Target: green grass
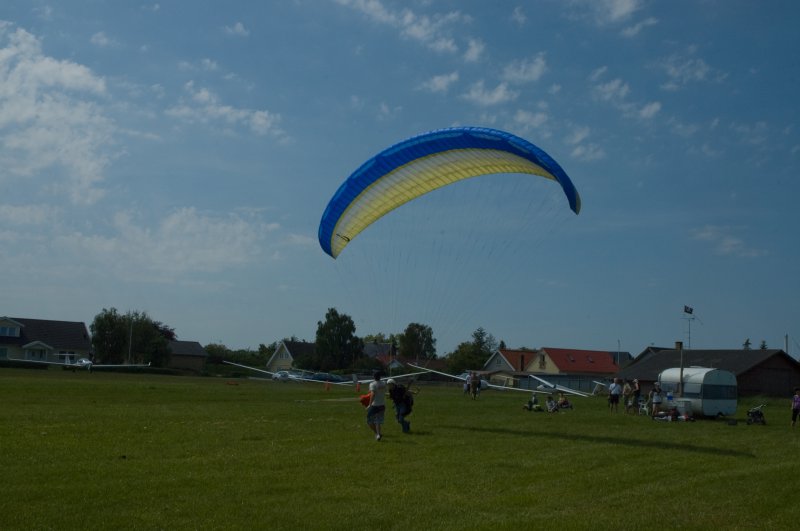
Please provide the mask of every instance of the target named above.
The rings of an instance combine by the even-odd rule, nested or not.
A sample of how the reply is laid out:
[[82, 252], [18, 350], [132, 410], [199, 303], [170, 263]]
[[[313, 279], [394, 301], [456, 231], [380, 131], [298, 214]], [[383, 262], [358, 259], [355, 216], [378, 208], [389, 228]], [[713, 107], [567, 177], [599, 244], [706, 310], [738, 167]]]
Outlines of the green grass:
[[364, 422], [364, 410], [357, 402], [355, 389], [334, 386], [327, 392], [322, 385], [164, 376], [2, 369], [0, 373], [0, 529], [553, 529], [642, 529], [646, 527], [694, 529], [790, 529], [798, 524], [796, 483], [800, 474], [800, 428], [789, 429], [789, 400], [767, 400], [767, 426], [746, 426], [743, 412], [758, 399], [741, 401], [736, 427], [720, 421], [685, 423], [656, 422], [643, 417], [608, 414], [603, 398], [576, 399], [576, 410], [555, 415], [522, 411], [525, 393], [486, 391], [477, 402], [465, 398], [457, 386], [422, 386], [412, 417], [412, 434], [404, 435], [388, 411], [384, 440], [376, 444]]

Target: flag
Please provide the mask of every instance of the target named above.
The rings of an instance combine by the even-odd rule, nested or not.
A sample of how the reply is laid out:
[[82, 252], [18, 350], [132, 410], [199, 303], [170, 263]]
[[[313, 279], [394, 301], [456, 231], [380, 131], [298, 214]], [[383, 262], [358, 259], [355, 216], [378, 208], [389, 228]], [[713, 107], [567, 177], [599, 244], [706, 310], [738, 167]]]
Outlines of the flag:
[[693, 308], [685, 305], [684, 308], [684, 313], [689, 314], [693, 314]]

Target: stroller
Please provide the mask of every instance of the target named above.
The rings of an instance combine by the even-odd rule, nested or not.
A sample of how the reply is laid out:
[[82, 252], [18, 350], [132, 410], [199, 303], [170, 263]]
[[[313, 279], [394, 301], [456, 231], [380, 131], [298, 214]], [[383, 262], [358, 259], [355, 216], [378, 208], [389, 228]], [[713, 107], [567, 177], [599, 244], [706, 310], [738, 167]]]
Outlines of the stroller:
[[747, 411], [747, 421], [746, 421], [748, 425], [757, 424], [765, 425], [766, 423], [765, 417], [762, 411], [766, 404], [762, 404], [752, 408]]

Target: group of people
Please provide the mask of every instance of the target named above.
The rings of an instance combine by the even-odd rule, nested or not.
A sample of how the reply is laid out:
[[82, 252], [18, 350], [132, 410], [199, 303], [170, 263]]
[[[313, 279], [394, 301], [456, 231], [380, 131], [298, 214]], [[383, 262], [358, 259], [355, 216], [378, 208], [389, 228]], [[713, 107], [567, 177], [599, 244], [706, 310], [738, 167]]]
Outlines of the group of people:
[[552, 395], [548, 395], [544, 409], [540, 406], [537, 395], [537, 392], [533, 392], [532, 395], [527, 404], [523, 405], [523, 409], [530, 411], [546, 411], [550, 413], [555, 413], [562, 409], [572, 409], [573, 407], [571, 403], [562, 392], [559, 392], [557, 401]]
[[[414, 401], [414, 393], [407, 387], [390, 378], [384, 383], [381, 372], [376, 372], [369, 386], [369, 393], [361, 397], [362, 404], [367, 408], [367, 423], [374, 435], [376, 441], [382, 441], [382, 426], [384, 421], [387, 393], [394, 406], [396, 419], [404, 433], [410, 433], [410, 422], [405, 418], [412, 413]], [[621, 398], [624, 402], [626, 412], [639, 407], [641, 392], [638, 379], [629, 382], [614, 378], [608, 392], [609, 411], [616, 412]], [[530, 411], [545, 411], [554, 413], [566, 408], [571, 409], [572, 405], [563, 393], [559, 393], [558, 401], [552, 395], [548, 395], [544, 410], [540, 405], [535, 391], [524, 408]], [[652, 389], [648, 394], [647, 403], [650, 407], [648, 411], [652, 417], [657, 417], [664, 402], [665, 394], [662, 390], [659, 382], [655, 382]], [[800, 388], [795, 388], [791, 403], [792, 411], [791, 427], [794, 427], [800, 414]], [[480, 387], [480, 379], [473, 383], [470, 378], [469, 385], [477, 391]]]
[[618, 378], [614, 378], [613, 382], [609, 385], [608, 394], [608, 401], [609, 411], [613, 413], [618, 413], [620, 400], [623, 402], [626, 413], [638, 413], [639, 404], [641, 399], [641, 390], [638, 379], [631, 380], [633, 382], [622, 381]]
[[414, 394], [410, 389], [390, 378], [384, 382], [382, 378], [382, 373], [378, 371], [374, 374], [374, 378], [369, 387], [369, 393], [361, 397], [362, 404], [367, 408], [366, 415], [367, 423], [374, 435], [376, 441], [381, 441], [383, 436], [382, 431], [385, 415], [387, 393], [394, 406], [396, 419], [404, 433], [410, 433], [410, 422], [405, 418], [412, 413], [414, 401]]

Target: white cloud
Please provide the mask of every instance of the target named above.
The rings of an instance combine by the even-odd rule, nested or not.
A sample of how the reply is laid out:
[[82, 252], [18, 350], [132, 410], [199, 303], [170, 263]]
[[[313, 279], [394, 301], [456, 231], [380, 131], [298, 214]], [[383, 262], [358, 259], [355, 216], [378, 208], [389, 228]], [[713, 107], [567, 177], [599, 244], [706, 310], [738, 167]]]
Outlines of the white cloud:
[[112, 269], [123, 275], [143, 276], [154, 280], [153, 273], [163, 281], [191, 272], [213, 273], [243, 265], [261, 255], [265, 235], [278, 229], [278, 224], [269, 224], [237, 215], [219, 216], [201, 213], [193, 208], [182, 208], [169, 214], [151, 228], [137, 223], [136, 216], [133, 212], [121, 212], [115, 215], [112, 226], [114, 233], [109, 236], [76, 232], [62, 234], [56, 238], [57, 243], [82, 255], [87, 259]]
[[519, 25], [519, 26], [523, 26], [527, 21], [527, 17], [524, 11], [521, 6], [514, 7], [511, 17], [512, 21]]
[[594, 70], [590, 75], [589, 80], [593, 82], [595, 82], [599, 80], [607, 72], [608, 68], [607, 66], [603, 66]]
[[25, 178], [40, 185], [42, 190], [66, 196], [75, 204], [93, 204], [105, 193], [97, 185], [104, 180], [104, 172], [112, 156], [106, 149], [112, 142], [117, 128], [104, 114], [98, 102], [107, 92], [104, 79], [93, 74], [89, 68], [73, 62], [54, 59], [43, 54], [40, 41], [33, 35], [22, 29], [10, 31], [11, 25], [0, 28], [0, 40], [6, 46], [0, 49], [0, 164], [4, 169], [0, 179]]
[[637, 36], [644, 28], [655, 25], [659, 22], [655, 17], [650, 17], [646, 19], [626, 28], [621, 31], [621, 35], [625, 37], [631, 38]]
[[420, 88], [435, 93], [446, 93], [452, 84], [458, 81], [459, 75], [457, 71], [451, 72], [451, 73], [434, 76], [420, 85]]
[[654, 117], [661, 109], [661, 102], [652, 102], [643, 106], [638, 113], [640, 118], [645, 119], [650, 119]]
[[109, 38], [105, 33], [101, 31], [93, 34], [89, 41], [96, 46], [101, 47], [108, 47], [114, 45], [116, 42]]
[[599, 26], [604, 26], [623, 22], [630, 18], [633, 14], [641, 8], [641, 4], [640, 0], [571, 0], [570, 3], [573, 9], [574, 15], [578, 18], [584, 19], [588, 18], [595, 24]]
[[0, 204], [0, 226], [3, 226], [44, 225], [52, 223], [55, 218], [55, 212], [52, 206], [46, 205], [28, 204], [30, 205], [6, 205]]
[[590, 132], [590, 126], [579, 126], [574, 128], [570, 134], [565, 140], [568, 143], [566, 144], [575, 145], [579, 144], [589, 136]]
[[379, 0], [335, 0], [339, 4], [353, 9], [361, 13], [371, 20], [378, 23], [388, 25], [398, 30], [401, 36], [420, 43], [437, 52], [457, 52], [458, 48], [450, 31], [450, 27], [455, 24], [467, 22], [471, 19], [456, 10], [445, 14], [425, 15], [420, 15], [407, 8], [398, 11], [389, 9]]
[[691, 231], [691, 238], [697, 241], [707, 242], [710, 246], [711, 250], [714, 254], [726, 256], [749, 257], [757, 257], [766, 254], [765, 251], [750, 247], [740, 238], [732, 234], [731, 227], [708, 225]]
[[501, 83], [493, 89], [487, 90], [482, 79], [472, 85], [467, 93], [463, 94], [464, 99], [483, 106], [490, 106], [509, 102], [514, 100], [518, 97], [519, 93], [509, 89], [507, 83]]
[[540, 52], [535, 57], [512, 62], [504, 68], [503, 78], [508, 81], [516, 83], [537, 81], [545, 73], [547, 66], [544, 53]]
[[605, 153], [603, 149], [595, 144], [589, 143], [590, 144], [576, 146], [571, 152], [571, 156], [576, 159], [587, 161], [592, 161], [605, 158]]
[[[547, 122], [549, 118], [546, 112], [533, 112], [522, 110], [518, 110], [514, 116], [514, 122], [522, 127], [526, 130], [542, 128]], [[544, 136], [549, 136], [549, 134], [545, 134]]]
[[237, 126], [249, 128], [253, 132], [260, 135], [270, 134], [279, 138], [285, 138], [285, 133], [280, 127], [281, 115], [264, 110], [256, 110], [236, 108], [229, 105], [222, 104], [216, 94], [206, 88], [197, 88], [192, 80], [184, 85], [185, 90], [188, 94], [188, 98], [182, 98], [179, 104], [166, 110], [166, 115], [191, 123], [199, 123], [208, 124], [221, 123], [227, 126]]
[[605, 153], [602, 148], [595, 144], [590, 142], [586, 142], [590, 135], [591, 130], [589, 126], [575, 126], [569, 135], [565, 138], [565, 142], [569, 145], [574, 146], [570, 154], [574, 158], [581, 160], [588, 161], [598, 160], [605, 157]]
[[470, 39], [468, 43], [468, 48], [464, 55], [464, 59], [468, 62], [474, 62], [478, 61], [481, 57], [485, 48], [485, 43], [477, 39]]
[[226, 34], [241, 37], [245, 37], [249, 36], [249, 32], [241, 22], [237, 22], [232, 26], [225, 26], [224, 30]]
[[620, 79], [618, 78], [606, 83], [594, 86], [594, 91], [595, 95], [599, 100], [618, 102], [625, 99], [629, 91], [629, 85]]
[[702, 58], [696, 57], [696, 47], [689, 47], [686, 54], [673, 54], [659, 62], [656, 66], [666, 74], [667, 79], [662, 85], [662, 89], [673, 91], [678, 90], [691, 83], [714, 81], [716, 82], [723, 81], [728, 75], [709, 66]]

